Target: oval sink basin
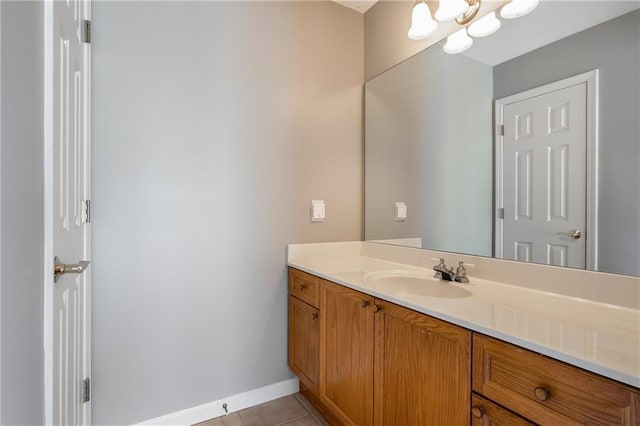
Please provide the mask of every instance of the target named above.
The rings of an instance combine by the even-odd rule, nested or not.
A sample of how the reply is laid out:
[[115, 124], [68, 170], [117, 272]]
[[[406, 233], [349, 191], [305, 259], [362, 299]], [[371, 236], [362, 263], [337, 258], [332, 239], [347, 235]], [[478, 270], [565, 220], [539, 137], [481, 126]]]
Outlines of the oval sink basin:
[[419, 272], [400, 270], [394, 270], [392, 271], [378, 271], [365, 274], [363, 278], [366, 284], [374, 290], [376, 290], [400, 297], [412, 295], [441, 298], [461, 298], [468, 297], [472, 294], [469, 290], [462, 288], [450, 281], [443, 281], [435, 278], [428, 274]]

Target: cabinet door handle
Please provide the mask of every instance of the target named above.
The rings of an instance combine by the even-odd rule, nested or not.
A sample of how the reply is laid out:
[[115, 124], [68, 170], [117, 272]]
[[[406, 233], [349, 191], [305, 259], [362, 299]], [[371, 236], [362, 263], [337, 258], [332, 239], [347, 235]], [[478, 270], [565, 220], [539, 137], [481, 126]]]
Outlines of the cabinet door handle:
[[365, 307], [369, 306], [370, 302], [366, 300], [362, 300], [361, 306], [364, 308], [367, 308]]
[[317, 312], [313, 312], [311, 315], [311, 319], [314, 320], [316, 320], [318, 318], [318, 314]]
[[299, 287], [300, 287], [300, 290], [305, 290], [307, 288], [307, 284], [303, 283], [301, 283]]
[[375, 305], [374, 303], [373, 308], [374, 313], [377, 313], [382, 310], [382, 307], [376, 304]]
[[472, 416], [479, 419], [483, 417], [485, 413], [484, 409], [482, 407], [478, 406], [474, 406], [471, 408], [471, 412]]
[[547, 389], [543, 387], [536, 387], [533, 392], [536, 398], [540, 401], [548, 401], [550, 398], [550, 391]]

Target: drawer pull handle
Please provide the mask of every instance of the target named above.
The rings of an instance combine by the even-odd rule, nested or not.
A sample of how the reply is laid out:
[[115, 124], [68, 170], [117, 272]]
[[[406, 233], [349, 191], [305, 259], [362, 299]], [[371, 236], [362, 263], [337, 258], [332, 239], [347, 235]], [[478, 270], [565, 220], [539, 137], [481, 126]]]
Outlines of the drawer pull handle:
[[313, 312], [311, 315], [311, 319], [314, 320], [316, 320], [318, 318], [318, 314], [317, 312]]
[[485, 413], [484, 409], [482, 407], [478, 406], [474, 406], [471, 408], [471, 412], [472, 416], [479, 419], [483, 417]]
[[374, 303], [373, 308], [374, 313], [377, 313], [382, 310], [382, 307], [376, 304], [375, 305]]
[[363, 300], [361, 305], [364, 309], [365, 308], [370, 305], [369, 301], [365, 300]]
[[550, 392], [548, 389], [541, 387], [536, 387], [534, 390], [534, 394], [536, 398], [540, 401], [548, 401], [550, 398]]
[[303, 283], [301, 283], [300, 286], [300, 290], [305, 290], [307, 288], [307, 284]]

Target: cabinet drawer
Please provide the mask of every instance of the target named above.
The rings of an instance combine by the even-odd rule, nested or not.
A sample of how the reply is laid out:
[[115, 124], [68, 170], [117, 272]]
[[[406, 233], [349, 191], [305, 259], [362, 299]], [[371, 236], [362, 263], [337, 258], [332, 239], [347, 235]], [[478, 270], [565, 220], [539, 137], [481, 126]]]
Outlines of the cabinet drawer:
[[588, 424], [593, 425], [640, 425], [640, 395], [637, 390], [543, 356], [485, 336], [474, 334], [473, 349], [473, 390], [539, 424], [562, 425]]
[[319, 297], [320, 289], [319, 278], [309, 274], [293, 268], [289, 268], [289, 292], [296, 297], [317, 308], [319, 307]]
[[474, 393], [472, 396], [471, 421], [471, 426], [535, 426], [535, 424], [530, 422], [523, 418], [480, 396]]

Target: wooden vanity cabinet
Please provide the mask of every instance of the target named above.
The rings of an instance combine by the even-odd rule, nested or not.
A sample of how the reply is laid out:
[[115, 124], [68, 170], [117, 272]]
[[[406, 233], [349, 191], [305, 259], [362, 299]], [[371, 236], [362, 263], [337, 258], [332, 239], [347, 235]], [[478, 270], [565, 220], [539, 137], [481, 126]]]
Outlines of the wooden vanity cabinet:
[[375, 318], [375, 404], [375, 425], [469, 425], [470, 420], [469, 397], [471, 390], [471, 332], [459, 327], [391, 303], [376, 299], [377, 312]]
[[320, 370], [319, 399], [344, 425], [371, 425], [373, 421], [373, 362], [374, 324], [373, 297], [325, 280], [320, 280], [320, 305], [322, 314], [320, 324]]
[[367, 426], [422, 425], [522, 426], [527, 425], [640, 425], [640, 390], [636, 389], [505, 342], [488, 337], [294, 269], [289, 270], [289, 365], [301, 380], [301, 389], [312, 403], [335, 424]]
[[640, 425], [640, 392], [611, 380], [498, 340], [474, 333], [473, 346], [473, 390], [487, 398], [532, 421], [544, 425]]
[[292, 371], [297, 375], [304, 386], [311, 392], [317, 394], [318, 390], [320, 342], [319, 278], [295, 269], [289, 268], [289, 277], [288, 318], [288, 364]]
[[[293, 269], [290, 274], [289, 319], [289, 364], [307, 390], [317, 397], [322, 406], [335, 418], [331, 422], [349, 425], [470, 425], [471, 360], [471, 332], [453, 325], [320, 278], [316, 286], [307, 274]], [[314, 287], [318, 289], [319, 299], [317, 309], [298, 299], [296, 295], [303, 291], [311, 302]], [[315, 353], [319, 353], [319, 367], [317, 377], [313, 368]], [[315, 344], [316, 327], [319, 327], [319, 344]], [[312, 283], [304, 286], [300, 289], [300, 283]]]

